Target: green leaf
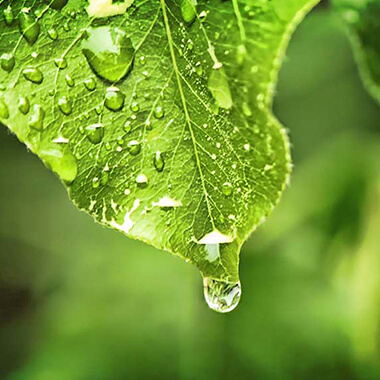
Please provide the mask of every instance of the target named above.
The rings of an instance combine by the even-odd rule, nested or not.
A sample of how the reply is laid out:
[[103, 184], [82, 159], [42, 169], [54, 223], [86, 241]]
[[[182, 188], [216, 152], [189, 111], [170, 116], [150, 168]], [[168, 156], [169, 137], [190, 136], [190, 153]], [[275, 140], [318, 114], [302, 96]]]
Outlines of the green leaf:
[[271, 212], [281, 196], [291, 169], [287, 134], [271, 112], [273, 92], [285, 48], [295, 27], [317, 0], [176, 1], [162, 0], [136, 0], [132, 3], [91, 1], [91, 19], [86, 10], [89, 4], [85, 0], [53, 1], [0, 1], [1, 69], [0, 120], [34, 153], [63, 180], [74, 203], [104, 225], [115, 228], [129, 236], [178, 255], [196, 265], [204, 277], [237, 283], [240, 248], [249, 235]]
[[363, 81], [371, 95], [380, 103], [380, 0], [333, 0], [334, 7], [342, 17], [349, 30], [350, 39], [352, 43]]

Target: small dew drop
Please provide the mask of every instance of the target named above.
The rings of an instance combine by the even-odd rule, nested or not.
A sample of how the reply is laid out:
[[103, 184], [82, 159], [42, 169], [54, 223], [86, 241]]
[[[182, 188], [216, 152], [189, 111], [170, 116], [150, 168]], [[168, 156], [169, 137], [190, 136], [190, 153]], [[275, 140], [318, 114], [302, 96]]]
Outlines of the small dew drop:
[[102, 124], [98, 123], [99, 124], [94, 124], [90, 125], [85, 128], [85, 131], [87, 138], [91, 143], [96, 144], [100, 143], [102, 141], [104, 134], [104, 128]]
[[54, 61], [55, 64], [57, 68], [61, 69], [62, 70], [66, 68], [67, 66], [67, 61], [64, 57], [62, 58], [56, 58]]
[[75, 86], [75, 82], [73, 78], [72, 78], [68, 73], [65, 77], [66, 84], [70, 87], [74, 87]]
[[49, 29], [47, 33], [48, 33], [49, 38], [54, 41], [58, 39], [58, 34], [56, 30], [57, 29], [52, 29], [54, 28], [50, 29]]
[[160, 119], [164, 117], [165, 113], [164, 108], [163, 110], [162, 106], [157, 106], [154, 110], [154, 114], [155, 118]]
[[138, 187], [142, 189], [147, 187], [148, 185], [148, 179], [145, 174], [139, 174], [136, 178], [136, 183]]
[[139, 103], [137, 102], [132, 102], [130, 108], [132, 112], [138, 112], [140, 109]]
[[58, 101], [58, 106], [61, 112], [65, 115], [70, 115], [72, 111], [72, 107], [71, 102], [66, 96], [62, 96]]
[[94, 78], [89, 78], [85, 80], [84, 79], [84, 84], [87, 90], [90, 91], [94, 91], [96, 88], [96, 82]]
[[227, 182], [225, 182], [222, 186], [222, 191], [225, 196], [230, 196], [232, 193], [232, 188], [233, 190], [231, 183]]
[[204, 296], [207, 303], [210, 308], [215, 311], [221, 313], [227, 313], [235, 309], [239, 303], [241, 296], [241, 286], [240, 282], [234, 283], [221, 281], [209, 277], [203, 279], [204, 285]]
[[25, 78], [26, 79], [31, 82], [37, 84], [41, 84], [43, 80], [43, 75], [41, 71], [37, 68], [31, 67], [27, 67], [29, 68], [24, 69], [22, 73]]
[[95, 189], [99, 187], [100, 183], [100, 181], [98, 177], [94, 177], [92, 181], [92, 187]]
[[40, 26], [36, 18], [31, 14], [30, 13], [28, 8], [23, 8], [20, 13], [19, 18], [19, 20], [20, 30], [23, 36], [30, 45], [34, 44], [37, 40], [40, 33]]
[[181, 11], [183, 20], [188, 24], [190, 24], [195, 21], [196, 15], [196, 0], [182, 0], [181, 5]]
[[115, 112], [120, 110], [123, 108], [125, 99], [125, 95], [116, 87], [111, 87], [107, 89], [105, 97], [105, 106], [110, 110]]
[[153, 161], [155, 167], [158, 172], [162, 172], [164, 168], [165, 164], [164, 158], [162, 153], [159, 151], [157, 151], [154, 156]]
[[131, 155], [135, 156], [139, 154], [141, 150], [141, 146], [140, 142], [136, 140], [133, 140], [128, 143], [128, 151], [129, 151]]
[[0, 60], [0, 65], [3, 70], [9, 73], [12, 71], [15, 65], [15, 59], [13, 55], [5, 53], [1, 55]]
[[29, 112], [30, 108], [30, 103], [28, 98], [24, 96], [20, 96], [18, 102], [18, 108], [21, 113], [25, 115]]

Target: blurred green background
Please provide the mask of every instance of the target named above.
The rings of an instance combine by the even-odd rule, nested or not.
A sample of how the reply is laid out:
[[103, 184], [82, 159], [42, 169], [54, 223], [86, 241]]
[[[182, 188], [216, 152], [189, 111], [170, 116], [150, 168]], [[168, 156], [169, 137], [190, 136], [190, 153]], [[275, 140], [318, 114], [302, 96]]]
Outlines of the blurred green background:
[[344, 29], [335, 15], [325, 6], [312, 12], [298, 30], [291, 44], [281, 75], [275, 103], [275, 113], [290, 130], [295, 168], [292, 183], [279, 206], [267, 222], [245, 245], [241, 257], [242, 301], [237, 310], [228, 315], [219, 315], [208, 309], [203, 299], [201, 278], [195, 268], [178, 259], [95, 224], [91, 218], [75, 209], [59, 181], [2, 126], [0, 134], [0, 378], [10, 380], [239, 379], [280, 380], [295, 379], [380, 379], [380, 108], [363, 89]]

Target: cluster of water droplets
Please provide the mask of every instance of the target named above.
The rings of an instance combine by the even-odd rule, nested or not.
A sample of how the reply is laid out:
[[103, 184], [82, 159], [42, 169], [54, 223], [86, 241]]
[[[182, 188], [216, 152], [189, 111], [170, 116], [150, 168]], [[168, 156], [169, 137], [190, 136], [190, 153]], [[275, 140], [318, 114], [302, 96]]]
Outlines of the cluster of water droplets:
[[[80, 40], [82, 54], [94, 74], [80, 82], [89, 93], [97, 90], [98, 82], [110, 84], [105, 91], [103, 101], [95, 108], [95, 112], [100, 116], [105, 108], [112, 113], [117, 113], [126, 108], [126, 96], [118, 84], [128, 76], [137, 64], [142, 68], [141, 75], [146, 79], [150, 78], [150, 71], [142, 69], [146, 64], [146, 56], [140, 56], [136, 63], [136, 51], [128, 34], [120, 28], [106, 25], [86, 28]], [[215, 54], [214, 48], [210, 43], [209, 53], [214, 65], [207, 78], [207, 87], [214, 100], [212, 110], [216, 114], [222, 109], [228, 111], [234, 106], [228, 78], [223, 65]], [[205, 298], [211, 308], [220, 312], [227, 312], [234, 309], [239, 302], [241, 291], [240, 284], [224, 283], [207, 277], [205, 281]], [[128, 138], [141, 107], [137, 98], [129, 103], [129, 109], [132, 113], [125, 122], [123, 128], [126, 135], [118, 137], [116, 144], [116, 151], [121, 152], [124, 148], [132, 156], [138, 156], [144, 148], [143, 142], [135, 138]], [[34, 45], [42, 32], [39, 21], [42, 16], [41, 11], [33, 12], [25, 7], [17, 16], [21, 34], [30, 46]], [[18, 109], [22, 115], [27, 115], [29, 128], [36, 132], [43, 132], [46, 112], [42, 104], [34, 104], [26, 95], [20, 95], [18, 102]], [[61, 151], [52, 149], [45, 151], [45, 160], [49, 162], [53, 169], [62, 170], [63, 164], [59, 164], [59, 160], [72, 167], [71, 172], [64, 175], [67, 180], [73, 180], [77, 173], [76, 163], [68, 148], [64, 147]], [[104, 141], [107, 129], [99, 117], [99, 121], [79, 126], [79, 131], [93, 145], [103, 144], [106, 150], [112, 149], [110, 142]], [[202, 23], [207, 17], [207, 12], [197, 13], [197, 2], [193, 0], [182, 0], [181, 5], [182, 19], [189, 28], [197, 19]], [[65, 117], [69, 117], [74, 111], [74, 102], [69, 93], [57, 96], [52, 89], [48, 94], [53, 97], [59, 112]], [[77, 85], [75, 76], [65, 71], [69, 65], [68, 58], [63, 55], [54, 59], [55, 68], [61, 73], [69, 90]], [[21, 74], [25, 80], [37, 86], [44, 82], [44, 72], [39, 68], [31, 65], [22, 69]], [[14, 69], [17, 62], [13, 51], [0, 56], [0, 68], [10, 74]], [[92, 178], [92, 188], [97, 189], [108, 184], [111, 169], [108, 167], [99, 174]], [[165, 153], [158, 150], [152, 154], [152, 165], [159, 174], [165, 167]], [[139, 190], [149, 187], [149, 177], [144, 173], [137, 173], [134, 183]], [[155, 120], [163, 119], [166, 114], [164, 106], [158, 102], [152, 110], [152, 115]], [[11, 5], [3, 10], [3, 16], [7, 25], [14, 25], [15, 19]], [[233, 196], [234, 186], [229, 180], [221, 184], [221, 192], [226, 197]], [[67, 0], [44, 0], [50, 7], [59, 11], [65, 7]], [[8, 106], [0, 95], [0, 118], [6, 119], [10, 118]], [[236, 57], [239, 64], [243, 64], [247, 53], [244, 45], [237, 46]], [[202, 79], [205, 73], [202, 63], [197, 61], [191, 69]], [[53, 27], [45, 31], [52, 42], [59, 40], [59, 32]], [[68, 146], [69, 140], [59, 135], [53, 142], [60, 146]], [[243, 102], [242, 109], [244, 115], [249, 117], [253, 114], [247, 101]], [[191, 52], [194, 48], [194, 44], [189, 38], [183, 45], [183, 49]], [[153, 129], [152, 122], [149, 117], [144, 126], [148, 130]], [[70, 25], [68, 21], [64, 24], [64, 30], [70, 31]], [[244, 150], [250, 151], [250, 144], [244, 144]], [[144, 95], [145, 101], [150, 99], [150, 93]], [[218, 156], [214, 153], [210, 156], [214, 161]], [[74, 12], [69, 15], [74, 19], [78, 15]], [[85, 122], [87, 115], [78, 119]]]

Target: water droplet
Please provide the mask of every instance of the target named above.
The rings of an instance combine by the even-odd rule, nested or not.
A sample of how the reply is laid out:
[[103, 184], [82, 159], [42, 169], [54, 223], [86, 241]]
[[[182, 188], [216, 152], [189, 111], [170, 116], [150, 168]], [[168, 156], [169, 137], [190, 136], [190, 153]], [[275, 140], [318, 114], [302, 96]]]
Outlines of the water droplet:
[[13, 11], [11, 7], [12, 6], [8, 6], [3, 12], [4, 18], [7, 25], [11, 25], [13, 23], [14, 19]]
[[129, 133], [131, 131], [132, 125], [130, 124], [132, 124], [130, 120], [127, 120], [124, 125], [124, 128], [123, 128], [125, 132]]
[[62, 96], [58, 101], [58, 106], [61, 112], [65, 115], [70, 115], [72, 111], [72, 107], [71, 102], [66, 96]]
[[94, 177], [92, 181], [92, 187], [95, 189], [99, 187], [100, 183], [100, 181], [98, 177]]
[[88, 139], [88, 140], [94, 144], [97, 144], [101, 142], [103, 138], [104, 134], [104, 128], [102, 124], [98, 123], [99, 124], [94, 124], [90, 125], [85, 128], [85, 132]]
[[31, 82], [38, 84], [41, 84], [43, 80], [43, 75], [41, 71], [37, 68], [29, 67], [25, 69], [22, 71], [24, 78]]
[[0, 64], [2, 69], [8, 73], [12, 71], [15, 65], [15, 59], [13, 55], [5, 53], [1, 55], [0, 60]]
[[92, 91], [94, 91], [96, 87], [96, 82], [94, 78], [89, 78], [85, 80], [84, 79], [84, 84], [87, 90]]
[[141, 146], [140, 142], [136, 140], [133, 140], [128, 143], [128, 150], [131, 154], [135, 156], [139, 154], [141, 150]]
[[37, 41], [40, 31], [40, 26], [37, 20], [33, 15], [29, 13], [29, 9], [27, 8], [23, 8], [20, 13], [19, 18], [20, 26], [20, 30], [23, 36], [31, 46], [33, 44]]
[[190, 24], [195, 21], [196, 15], [196, 0], [182, 0], [181, 7], [182, 18], [183, 18], [186, 23]]
[[0, 118], [4, 119], [8, 119], [10, 115], [9, 114], [9, 110], [7, 105], [4, 100], [5, 99], [0, 98]]
[[125, 32], [117, 28], [104, 26], [96, 28], [88, 28], [86, 31], [86, 37], [82, 42], [82, 51], [88, 62], [92, 70], [100, 77], [113, 83], [117, 82], [124, 78], [130, 71], [133, 63], [135, 50], [130, 39]]
[[162, 106], [157, 106], [156, 108], [155, 106], [154, 112], [154, 116], [158, 119], [160, 119], [164, 117], [165, 113], [164, 108], [163, 110]]
[[124, 105], [125, 97], [125, 95], [116, 87], [111, 87], [107, 89], [105, 97], [105, 105], [109, 110], [114, 111], [118, 111], [122, 109]]
[[204, 278], [204, 296], [207, 303], [210, 308], [215, 311], [221, 313], [226, 313], [231, 311], [235, 309], [240, 301], [241, 295], [241, 287], [240, 282], [234, 283], [226, 282], [214, 279], [209, 277], [210, 278]]
[[132, 102], [130, 108], [132, 112], [138, 112], [140, 109], [139, 103], [137, 102]]
[[227, 182], [225, 182], [222, 186], [222, 191], [224, 195], [229, 196], [232, 194], [232, 188], [233, 190], [231, 183]]
[[229, 85], [227, 77], [223, 68], [217, 69], [218, 70], [213, 69], [210, 75], [208, 82], [208, 87], [212, 94], [218, 106], [222, 108], [229, 109], [232, 107], [233, 103]]
[[57, 68], [61, 69], [65, 69], [67, 66], [67, 62], [65, 58], [63, 57], [61, 58], [56, 58], [54, 61], [55, 64]]
[[203, 74], [203, 69], [200, 62], [197, 62], [195, 65], [195, 70], [198, 76], [202, 76]]
[[73, 78], [69, 75], [68, 74], [65, 76], [65, 80], [67, 84], [69, 87], [73, 87], [75, 86], [75, 82]]
[[41, 105], [35, 104], [32, 110], [32, 114], [30, 115], [28, 124], [30, 128], [40, 131], [43, 129], [43, 123], [45, 115], [45, 112]]
[[158, 172], [162, 172], [164, 168], [165, 164], [164, 158], [161, 152], [159, 151], [157, 151], [154, 156], [153, 162], [155, 167]]
[[57, 29], [52, 29], [54, 28], [50, 29], [49, 29], [47, 33], [48, 33], [49, 38], [53, 40], [54, 41], [58, 39], [58, 34], [56, 30]]
[[109, 169], [104, 169], [101, 175], [101, 177], [100, 181], [102, 186], [106, 185], [108, 183], [109, 179]]
[[148, 185], [148, 178], [143, 174], [139, 174], [136, 178], [136, 183], [139, 188], [146, 188]]
[[20, 96], [18, 102], [18, 108], [21, 113], [25, 115], [29, 112], [30, 108], [30, 103], [28, 98], [24, 96]]

